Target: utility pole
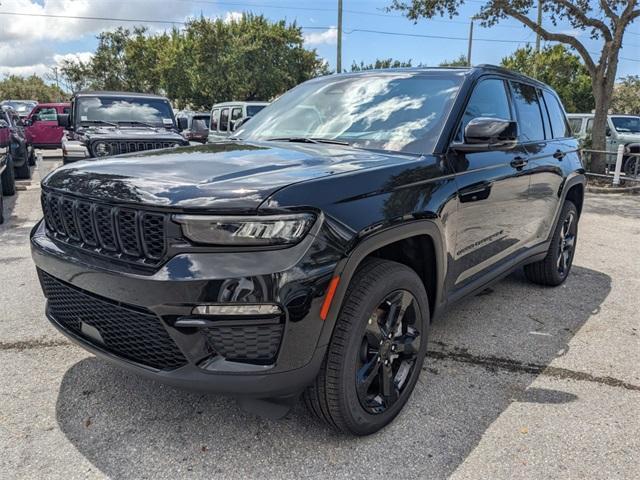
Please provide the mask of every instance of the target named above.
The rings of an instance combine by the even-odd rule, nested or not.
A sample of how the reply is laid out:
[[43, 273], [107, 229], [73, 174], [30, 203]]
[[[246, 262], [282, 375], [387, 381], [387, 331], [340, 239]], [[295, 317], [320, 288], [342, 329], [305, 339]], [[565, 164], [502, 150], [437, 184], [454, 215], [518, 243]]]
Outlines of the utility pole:
[[473, 27], [474, 25], [473, 18], [470, 23], [469, 38], [468, 43], [467, 64], [470, 68], [471, 64], [472, 66], [471, 61], [472, 49], [473, 31]]
[[342, 10], [343, 4], [342, 0], [338, 0], [338, 20], [337, 43], [337, 48], [336, 71], [337, 73], [341, 73], [342, 69]]
[[[542, 25], [542, 0], [538, 0], [537, 25], [540, 26]], [[540, 53], [540, 44], [541, 38], [539, 34], [537, 34], [536, 37], [536, 53]]]

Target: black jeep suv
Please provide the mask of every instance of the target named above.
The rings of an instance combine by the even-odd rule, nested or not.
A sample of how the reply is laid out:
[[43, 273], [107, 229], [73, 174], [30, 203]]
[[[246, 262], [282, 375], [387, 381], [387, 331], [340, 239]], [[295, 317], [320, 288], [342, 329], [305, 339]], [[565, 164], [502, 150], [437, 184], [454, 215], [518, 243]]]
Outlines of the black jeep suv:
[[245, 408], [259, 408], [272, 415], [284, 414], [301, 392], [311, 411], [334, 427], [357, 434], [371, 434], [391, 421], [406, 403], [418, 379], [425, 356], [429, 325], [450, 303], [523, 266], [530, 281], [555, 287], [567, 279], [572, 263], [585, 182], [584, 171], [557, 94], [542, 83], [490, 66], [476, 68], [396, 70], [327, 76], [301, 84], [264, 109], [227, 141], [201, 146], [147, 152], [59, 168], [43, 181], [44, 220], [32, 229], [31, 242], [51, 322], [67, 336], [95, 354], [134, 372], [177, 386], [237, 395]]
[[179, 132], [186, 128], [186, 121], [176, 122], [170, 103], [166, 98], [154, 95], [125, 92], [80, 92], [72, 98], [71, 114], [58, 114], [58, 124], [68, 130], [62, 138], [63, 160], [64, 164], [83, 159], [94, 159], [121, 154], [186, 145], [189, 143]]

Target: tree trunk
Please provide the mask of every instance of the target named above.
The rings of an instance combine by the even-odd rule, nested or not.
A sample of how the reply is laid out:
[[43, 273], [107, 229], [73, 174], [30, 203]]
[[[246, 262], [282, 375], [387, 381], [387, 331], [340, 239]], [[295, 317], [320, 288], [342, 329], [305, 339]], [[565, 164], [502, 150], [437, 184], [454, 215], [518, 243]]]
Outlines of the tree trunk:
[[[594, 85], [595, 109], [595, 115], [591, 134], [592, 136], [591, 149], [598, 150], [602, 151], [606, 150], [606, 136], [607, 118], [609, 102], [605, 93], [603, 84], [599, 81], [599, 85]], [[591, 154], [591, 163], [588, 171], [594, 173], [605, 173], [608, 155], [596, 153]]]

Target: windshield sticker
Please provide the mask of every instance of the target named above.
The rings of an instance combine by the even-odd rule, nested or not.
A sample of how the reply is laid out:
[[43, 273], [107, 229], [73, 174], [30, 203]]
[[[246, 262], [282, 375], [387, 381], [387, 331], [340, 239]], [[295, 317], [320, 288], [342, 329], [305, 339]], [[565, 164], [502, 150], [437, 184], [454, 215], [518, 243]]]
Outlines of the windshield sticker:
[[171, 119], [167, 118], [163, 118], [162, 120], [164, 125], [173, 125], [173, 121]]
[[81, 121], [88, 121], [88, 117], [86, 115], [82, 115], [81, 117]]

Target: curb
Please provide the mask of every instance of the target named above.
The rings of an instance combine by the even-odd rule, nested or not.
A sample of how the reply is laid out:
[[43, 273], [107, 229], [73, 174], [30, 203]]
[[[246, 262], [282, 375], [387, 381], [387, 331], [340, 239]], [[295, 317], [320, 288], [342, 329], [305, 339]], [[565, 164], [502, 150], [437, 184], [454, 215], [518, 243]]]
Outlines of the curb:
[[640, 194], [640, 186], [628, 187], [600, 187], [587, 185], [587, 192], [591, 193], [606, 194], [618, 194], [622, 193], [631, 194]]

